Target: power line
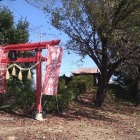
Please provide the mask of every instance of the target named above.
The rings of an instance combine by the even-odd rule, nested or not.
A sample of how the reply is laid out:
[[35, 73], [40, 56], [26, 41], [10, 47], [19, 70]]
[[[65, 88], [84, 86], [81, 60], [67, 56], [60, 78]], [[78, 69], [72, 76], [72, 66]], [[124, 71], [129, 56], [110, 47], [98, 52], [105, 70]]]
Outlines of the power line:
[[[22, 17], [23, 17], [25, 16], [21, 16], [23, 15], [19, 13], [21, 12], [17, 12], [19, 11], [15, 9], [9, 2], [5, 1], [16, 13]], [[19, 19], [16, 15], [15, 17], [19, 20]], [[38, 39], [40, 38], [38, 37], [34, 36]], [[34, 27], [30, 22], [29, 21], [30, 25], [32, 25]]]
[[[44, 25], [41, 25], [42, 26], [36, 27], [33, 24], [29, 22], [30, 24], [33, 28], [29, 28], [29, 31], [31, 32], [32, 29], [34, 31], [34, 30], [38, 30], [38, 32], [35, 33], [38, 34], [38, 36], [35, 35], [35, 34], [33, 34], [35, 38], [35, 37], [40, 40], [40, 31], [41, 31], [41, 27], [43, 27]], [[7, 3], [7, 5], [9, 5], [19, 15], [24, 18], [24, 16], [17, 10], [8, 1], [5, 1]], [[19, 20], [19, 18], [17, 16], [15, 16]], [[34, 32], [33, 33], [34, 33]], [[46, 37], [47, 37], [47, 36]]]

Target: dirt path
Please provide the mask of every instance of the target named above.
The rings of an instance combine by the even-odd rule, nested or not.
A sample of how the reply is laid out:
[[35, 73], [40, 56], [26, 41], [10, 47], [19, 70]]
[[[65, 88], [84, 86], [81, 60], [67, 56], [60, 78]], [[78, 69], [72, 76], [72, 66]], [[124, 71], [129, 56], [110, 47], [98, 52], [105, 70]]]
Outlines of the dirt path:
[[0, 140], [44, 140], [42, 139], [49, 140], [140, 140], [140, 110], [132, 106], [126, 106], [122, 105], [118, 111], [118, 104], [113, 104], [110, 107], [110, 102], [105, 104], [104, 108], [99, 110], [94, 108], [91, 99], [92, 94], [84, 94], [80, 96], [80, 97], [78, 102], [73, 102], [65, 112], [59, 114], [51, 115], [46, 115], [46, 119], [43, 121], [37, 121], [32, 119], [31, 116], [27, 116], [17, 115], [17, 116], [7, 113], [0, 111]]

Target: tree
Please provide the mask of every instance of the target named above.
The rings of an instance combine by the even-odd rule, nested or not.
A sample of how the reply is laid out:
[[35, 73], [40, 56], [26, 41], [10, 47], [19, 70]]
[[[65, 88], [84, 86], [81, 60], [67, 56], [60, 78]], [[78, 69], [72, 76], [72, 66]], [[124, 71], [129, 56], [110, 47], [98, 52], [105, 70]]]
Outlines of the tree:
[[[13, 22], [15, 21], [14, 20], [13, 13], [6, 7], [0, 7], [0, 45], [13, 44], [26, 43], [28, 42], [29, 34], [28, 30], [29, 24], [26, 20], [20, 19], [17, 24]], [[26, 97], [32, 89], [31, 87], [32, 85], [32, 81], [27, 80], [27, 71], [23, 71], [22, 76], [23, 76], [22, 81], [19, 80], [17, 76], [10, 76], [10, 78], [11, 79], [7, 80], [7, 91], [6, 95], [7, 99], [11, 100], [18, 101], [19, 97], [21, 97], [21, 92], [26, 90]], [[34, 56], [34, 52], [32, 52], [28, 51], [30, 52], [18, 52], [18, 57], [29, 57]], [[22, 67], [27, 68], [34, 64], [31, 63], [17, 63]], [[16, 69], [17, 75], [20, 69]], [[12, 71], [10, 68], [9, 72], [12, 73]], [[34, 73], [31, 70], [32, 74]]]
[[140, 7], [140, 1], [138, 0], [79, 0], [75, 1], [65, 0], [54, 0], [51, 2], [47, 3], [41, 0], [37, 1], [31, 0], [25, 0], [37, 6], [38, 5], [41, 7], [37, 7], [44, 11], [50, 19], [52, 25], [57, 29], [62, 31], [68, 35], [70, 39], [67, 43], [66, 46], [67, 49], [72, 51], [84, 58], [87, 55], [92, 59], [100, 70], [100, 74], [97, 94], [96, 95], [95, 106], [101, 107], [105, 97], [106, 93], [107, 86], [110, 79], [113, 74], [118, 68], [122, 69], [126, 59], [127, 61], [133, 57], [134, 52], [136, 52], [139, 47], [139, 35], [140, 37], [139, 29], [140, 17], [139, 19]]
[[136, 98], [136, 106], [139, 106], [140, 104], [140, 50], [139, 50], [135, 53], [133, 54], [138, 57], [135, 58], [137, 59], [132, 58], [134, 59], [129, 59], [129, 61], [126, 61], [124, 66], [123, 64], [124, 69], [120, 70], [121, 71], [116, 72], [115, 76], [116, 76], [115, 80], [122, 86], [128, 90], [133, 96], [134, 97]]
[[21, 18], [18, 22], [18, 24], [15, 24], [14, 21], [13, 13], [6, 7], [0, 7], [0, 43], [1, 45], [12, 44], [24, 43], [28, 42], [29, 35], [28, 30], [29, 23], [25, 20], [24, 22]]

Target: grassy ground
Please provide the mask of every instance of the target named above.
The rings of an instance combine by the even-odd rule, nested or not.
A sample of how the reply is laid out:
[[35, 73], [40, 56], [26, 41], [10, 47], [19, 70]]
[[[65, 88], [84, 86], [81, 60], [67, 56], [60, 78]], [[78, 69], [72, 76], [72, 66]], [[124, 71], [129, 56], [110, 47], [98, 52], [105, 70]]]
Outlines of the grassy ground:
[[89, 91], [79, 96], [78, 101], [72, 102], [69, 106], [63, 113], [55, 114], [47, 114], [45, 119], [43, 121], [39, 121], [32, 119], [30, 114], [26, 114], [23, 110], [17, 110], [13, 112], [0, 111], [0, 140], [44, 140], [42, 139], [49, 140], [140, 140], [140, 108], [136, 108], [132, 103], [120, 100], [115, 100], [112, 96], [108, 95], [102, 108], [100, 109], [94, 108], [92, 100], [93, 98], [93, 91]]

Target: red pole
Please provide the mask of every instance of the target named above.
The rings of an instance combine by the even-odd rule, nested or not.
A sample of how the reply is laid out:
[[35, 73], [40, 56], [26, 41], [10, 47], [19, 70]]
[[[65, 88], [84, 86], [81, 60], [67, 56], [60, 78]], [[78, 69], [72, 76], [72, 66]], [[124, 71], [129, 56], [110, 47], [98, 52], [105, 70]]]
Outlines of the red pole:
[[40, 59], [41, 61], [41, 55], [42, 49], [38, 48], [34, 51], [36, 51], [36, 62], [40, 61], [40, 62], [37, 66], [36, 67], [36, 111], [38, 112], [42, 112], [42, 107], [41, 102], [42, 96], [41, 95], [42, 81], [42, 70], [41, 63]]

